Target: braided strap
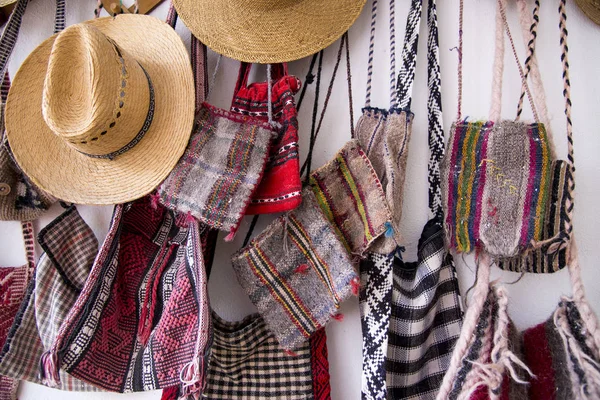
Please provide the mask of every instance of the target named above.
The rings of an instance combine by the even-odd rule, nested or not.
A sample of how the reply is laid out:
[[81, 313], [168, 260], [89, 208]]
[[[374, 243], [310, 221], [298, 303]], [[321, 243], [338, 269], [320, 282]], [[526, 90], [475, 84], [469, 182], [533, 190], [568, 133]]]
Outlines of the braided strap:
[[418, 46], [418, 40], [422, 9], [422, 0], [412, 0], [407, 19], [405, 38], [402, 54], [402, 64], [397, 79], [396, 88], [397, 104], [400, 109], [410, 109], [412, 97], [412, 89], [415, 75]]

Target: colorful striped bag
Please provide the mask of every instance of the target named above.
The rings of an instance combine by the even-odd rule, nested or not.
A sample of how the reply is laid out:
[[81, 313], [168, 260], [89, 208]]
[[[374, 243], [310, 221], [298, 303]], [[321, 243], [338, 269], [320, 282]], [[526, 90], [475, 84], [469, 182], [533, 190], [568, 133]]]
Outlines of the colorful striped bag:
[[316, 332], [336, 316], [340, 304], [354, 294], [358, 295], [359, 279], [349, 255], [321, 210], [311, 189], [304, 188], [301, 206], [284, 216], [279, 217], [245, 247], [232, 256], [232, 262], [238, 281], [257, 308], [282, 348], [292, 350], [301, 346]]
[[247, 84], [252, 64], [241, 62], [238, 79], [231, 106], [231, 112], [254, 117], [259, 120], [268, 121], [269, 108], [272, 108], [273, 120], [277, 125], [277, 134], [272, 143], [267, 164], [264, 175], [252, 198], [245, 214], [265, 214], [288, 211], [295, 208], [301, 203], [301, 187], [298, 146], [298, 128], [297, 111], [294, 96], [300, 89], [301, 85], [300, 81], [296, 76], [288, 75], [287, 63], [268, 66], [270, 82], [258, 82]]
[[43, 375], [49, 385], [57, 385], [61, 382], [59, 371], [64, 371], [75, 377], [107, 391], [120, 392], [146, 391], [181, 385], [183, 396], [197, 393], [203, 388], [207, 347], [210, 339], [210, 315], [201, 242], [202, 230], [207, 228], [185, 214], [177, 214], [153, 202], [149, 195], [130, 203], [116, 206], [108, 233], [76, 300], [66, 316], [52, 344], [42, 357]]
[[[497, 258], [517, 256], [544, 238], [544, 224], [551, 192], [552, 164], [555, 157], [551, 136], [545, 115], [546, 108], [542, 90], [538, 85], [534, 85], [535, 103], [518, 60], [522, 82], [532, 107], [535, 123], [529, 123], [500, 119], [504, 47], [504, 29], [501, 12], [496, 15], [496, 49], [494, 67], [492, 104], [489, 121], [468, 121], [461, 118], [461, 105], [459, 104], [457, 121], [452, 125], [451, 133], [442, 167], [442, 184], [446, 234], [449, 245], [457, 251], [469, 253], [480, 246]], [[536, 63], [531, 63], [531, 70], [538, 74]], [[459, 62], [459, 79], [462, 79], [462, 63]], [[539, 119], [538, 109], [542, 111], [543, 118]]]

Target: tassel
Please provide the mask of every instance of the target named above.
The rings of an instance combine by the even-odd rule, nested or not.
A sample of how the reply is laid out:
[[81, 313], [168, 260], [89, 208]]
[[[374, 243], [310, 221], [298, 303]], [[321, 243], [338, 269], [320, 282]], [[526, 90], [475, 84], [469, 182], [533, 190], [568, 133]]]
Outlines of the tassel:
[[156, 210], [158, 207], [160, 197], [158, 193], [153, 193], [155, 194], [150, 195], [150, 204], [152, 208]]
[[294, 272], [296, 273], [303, 274], [307, 274], [310, 268], [308, 264], [302, 264], [296, 268]]
[[232, 229], [230, 232], [224, 239], [226, 242], [230, 242], [234, 239], [236, 232]]
[[332, 318], [336, 320], [337, 321], [342, 322], [344, 318], [344, 315], [342, 313], [338, 313], [333, 315], [332, 314]]
[[195, 358], [185, 365], [180, 371], [181, 391], [181, 398], [187, 398], [189, 397], [198, 398], [203, 389], [204, 369], [204, 360], [200, 360], [197, 356]]
[[41, 372], [42, 382], [47, 386], [52, 388], [56, 388], [59, 386], [60, 380], [58, 369], [58, 364], [57, 357], [56, 353], [51, 351], [47, 351], [42, 354], [40, 361], [41, 365]]
[[350, 283], [351, 285], [351, 289], [354, 296], [359, 296], [360, 282], [358, 277], [356, 277], [352, 279]]
[[386, 221], [384, 226], [386, 227], [385, 236], [387, 238], [392, 238], [394, 235], [394, 230], [392, 225], [390, 221]]

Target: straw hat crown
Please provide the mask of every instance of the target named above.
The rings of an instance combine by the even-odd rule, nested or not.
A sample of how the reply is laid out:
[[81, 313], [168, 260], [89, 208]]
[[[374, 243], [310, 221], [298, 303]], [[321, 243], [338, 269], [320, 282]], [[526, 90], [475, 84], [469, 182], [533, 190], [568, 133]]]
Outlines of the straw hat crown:
[[116, 152], [132, 142], [145, 124], [148, 116], [150, 104], [150, 82], [142, 66], [124, 50], [118, 47], [116, 43], [94, 26], [79, 24], [68, 28], [58, 35], [51, 50], [42, 96], [42, 111], [44, 120], [52, 132], [82, 154], [101, 156]]

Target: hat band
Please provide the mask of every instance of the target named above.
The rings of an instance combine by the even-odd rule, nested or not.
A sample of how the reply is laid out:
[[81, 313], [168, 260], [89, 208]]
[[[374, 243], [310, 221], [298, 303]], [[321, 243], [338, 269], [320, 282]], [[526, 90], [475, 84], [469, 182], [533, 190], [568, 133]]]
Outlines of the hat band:
[[148, 82], [149, 92], [149, 106], [147, 116], [141, 129], [133, 139], [121, 148], [108, 154], [91, 154], [76, 150], [80, 153], [91, 158], [100, 159], [107, 159], [111, 160], [120, 155], [125, 153], [137, 145], [145, 135], [149, 129], [153, 120], [155, 105], [155, 96], [153, 84], [149, 75], [142, 65], [138, 63], [146, 76]]

